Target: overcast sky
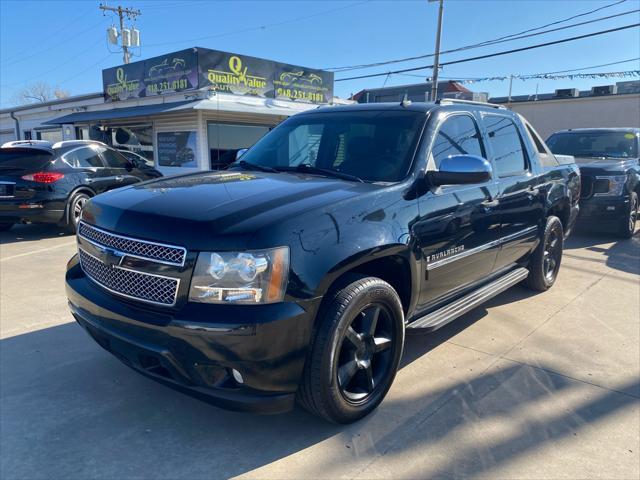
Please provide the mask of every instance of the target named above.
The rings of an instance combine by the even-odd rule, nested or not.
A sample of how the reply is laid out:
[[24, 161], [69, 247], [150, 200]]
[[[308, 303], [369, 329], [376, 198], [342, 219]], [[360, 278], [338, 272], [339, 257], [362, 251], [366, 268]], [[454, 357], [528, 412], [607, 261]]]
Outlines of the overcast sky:
[[[198, 46], [256, 56], [316, 68], [338, 67], [389, 60], [432, 53], [434, 49], [438, 6], [425, 0], [407, 1], [228, 1], [224, 2], [185, 0], [132, 0], [122, 5], [141, 9], [135, 26], [140, 29], [143, 47], [137, 52], [142, 59], [189, 47]], [[101, 91], [101, 69], [121, 64], [122, 56], [115, 47], [107, 45], [105, 29], [116, 21], [112, 15], [103, 16], [96, 1], [26, 1], [0, 0], [0, 105], [7, 108], [12, 93], [26, 83], [43, 80], [67, 90], [73, 95]], [[611, 4], [617, 1], [567, 1], [559, 0], [515, 1], [445, 0], [442, 50], [451, 49], [519, 32]], [[581, 68], [640, 57], [640, 35], [638, 28], [505, 56], [445, 67], [441, 77], [480, 77], [515, 74], [529, 74]], [[516, 41], [441, 56], [443, 61], [471, 57], [584, 34], [639, 22], [640, 14], [636, 13]], [[514, 81], [513, 94], [544, 93], [559, 88], [577, 87], [583, 89], [616, 82], [621, 79], [565, 80], [544, 80]], [[418, 76], [394, 75], [336, 83], [336, 95], [344, 97], [363, 88], [416, 83], [431, 75], [430, 69], [412, 73]], [[625, 12], [640, 8], [640, 0], [628, 0], [610, 8], [558, 25], [562, 26]], [[433, 61], [428, 58], [394, 65], [336, 74], [336, 78], [428, 65]], [[468, 84], [473, 91], [488, 91], [493, 96], [507, 95], [509, 81]], [[639, 60], [585, 71], [590, 72], [640, 69]]]

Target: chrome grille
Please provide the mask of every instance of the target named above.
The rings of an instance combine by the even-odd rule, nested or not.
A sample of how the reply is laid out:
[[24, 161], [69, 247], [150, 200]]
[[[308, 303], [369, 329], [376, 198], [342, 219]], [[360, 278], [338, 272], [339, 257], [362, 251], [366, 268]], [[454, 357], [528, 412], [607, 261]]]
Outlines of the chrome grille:
[[131, 256], [135, 256], [151, 260], [158, 262], [181, 266], [185, 263], [186, 251], [184, 248], [175, 246], [160, 244], [131, 238], [111, 233], [89, 225], [85, 223], [81, 223], [78, 230], [78, 234], [88, 240], [102, 245], [116, 249]]
[[82, 268], [88, 277], [111, 292], [134, 299], [166, 306], [171, 306], [175, 304], [179, 283], [178, 279], [148, 274], [134, 271], [115, 266], [110, 266], [79, 248], [79, 255]]

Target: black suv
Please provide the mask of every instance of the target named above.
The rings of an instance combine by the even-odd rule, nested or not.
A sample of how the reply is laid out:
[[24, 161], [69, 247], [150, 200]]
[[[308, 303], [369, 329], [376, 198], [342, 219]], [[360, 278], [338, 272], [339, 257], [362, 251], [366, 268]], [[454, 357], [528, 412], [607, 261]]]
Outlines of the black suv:
[[100, 142], [82, 141], [68, 141], [52, 144], [40, 141], [17, 141], [3, 145], [0, 149], [0, 231], [6, 231], [16, 223], [51, 223], [64, 226], [71, 232], [75, 232], [82, 208], [88, 199], [105, 191], [161, 176], [156, 169], [139, 168], [115, 150]]
[[67, 264], [66, 287], [71, 310], [78, 322], [98, 343], [134, 369], [169, 386], [231, 409], [278, 412], [292, 408], [295, 397], [309, 410], [334, 422], [351, 422], [366, 415], [381, 402], [392, 383], [402, 355], [405, 329], [435, 330], [511, 286], [524, 281], [531, 288], [542, 292], [553, 285], [560, 267], [564, 237], [576, 219], [580, 180], [575, 164], [560, 165], [528, 123], [509, 110], [485, 104], [442, 101], [438, 103], [367, 104], [327, 107], [293, 116], [267, 134], [226, 171], [168, 177], [96, 196], [86, 204], [78, 230], [78, 254]]
[[580, 204], [581, 208], [580, 214], [581, 224], [587, 227], [610, 230], [623, 238], [629, 238], [634, 234], [639, 208], [640, 184], [640, 128], [586, 128], [560, 131], [550, 135], [547, 143], [554, 153], [574, 156], [581, 172], [582, 183]]

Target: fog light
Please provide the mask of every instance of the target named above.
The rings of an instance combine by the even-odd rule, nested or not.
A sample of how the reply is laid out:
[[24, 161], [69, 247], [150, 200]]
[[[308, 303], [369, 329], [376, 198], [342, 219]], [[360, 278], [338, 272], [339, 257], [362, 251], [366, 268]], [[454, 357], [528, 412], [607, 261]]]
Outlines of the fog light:
[[240, 384], [243, 384], [244, 382], [243, 378], [240, 372], [234, 369], [231, 369], [232, 373], [232, 375], [235, 381]]

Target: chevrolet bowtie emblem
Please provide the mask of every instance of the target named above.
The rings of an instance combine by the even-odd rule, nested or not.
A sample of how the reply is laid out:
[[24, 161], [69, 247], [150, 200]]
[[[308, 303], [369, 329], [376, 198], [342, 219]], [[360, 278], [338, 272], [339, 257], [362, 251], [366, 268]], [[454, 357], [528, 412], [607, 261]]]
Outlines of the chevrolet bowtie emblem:
[[125, 256], [124, 253], [114, 249], [108, 247], [95, 245], [96, 250], [98, 254], [99, 259], [104, 263], [112, 267], [119, 266]]

